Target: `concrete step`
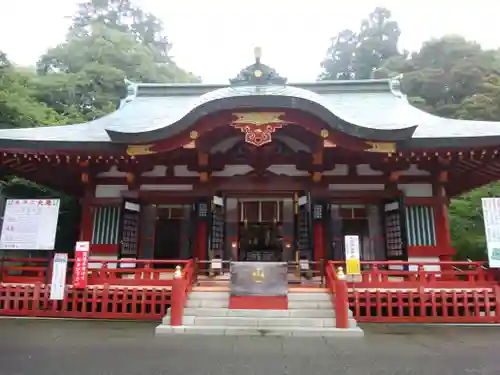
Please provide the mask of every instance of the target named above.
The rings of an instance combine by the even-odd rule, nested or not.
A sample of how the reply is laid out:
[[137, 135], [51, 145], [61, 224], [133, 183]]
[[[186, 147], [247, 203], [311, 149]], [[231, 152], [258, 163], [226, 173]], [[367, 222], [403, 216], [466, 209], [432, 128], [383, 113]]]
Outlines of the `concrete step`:
[[196, 291], [192, 291], [188, 296], [188, 300], [201, 300], [212, 299], [210, 300], [217, 299], [228, 299], [229, 297], [229, 292], [218, 292]]
[[188, 308], [227, 308], [229, 304], [229, 298], [225, 299], [219, 299], [187, 299], [185, 307]]
[[216, 326], [185, 326], [173, 327], [162, 324], [155, 329], [155, 336], [166, 336], [178, 334], [206, 335], [221, 336], [241, 335], [250, 336], [284, 336], [315, 337], [363, 337], [363, 331], [358, 327], [343, 329], [319, 327], [276, 327], [271, 326], [263, 328], [255, 327], [238, 327]]
[[222, 317], [226, 316], [243, 317], [299, 317], [322, 318], [332, 318], [336, 315], [332, 309], [327, 310], [317, 309], [307, 309], [285, 310], [271, 310], [249, 309], [238, 309], [216, 308], [184, 308], [184, 315], [189, 316], [217, 316]]
[[288, 300], [291, 301], [308, 301], [325, 302], [329, 302], [331, 299], [329, 294], [325, 292], [317, 292], [305, 293], [307, 292], [296, 293], [290, 292], [292, 293], [288, 293]]
[[229, 327], [233, 326], [244, 327], [321, 327], [335, 327], [335, 319], [331, 318], [306, 318], [286, 317], [280, 318], [268, 317], [264, 318], [260, 317], [210, 317], [188, 316], [183, 316], [183, 324], [186, 326], [194, 325], [199, 326], [225, 326]]
[[291, 309], [327, 309], [331, 310], [333, 309], [331, 301], [315, 301], [293, 300], [289, 300], [288, 303], [288, 308]]

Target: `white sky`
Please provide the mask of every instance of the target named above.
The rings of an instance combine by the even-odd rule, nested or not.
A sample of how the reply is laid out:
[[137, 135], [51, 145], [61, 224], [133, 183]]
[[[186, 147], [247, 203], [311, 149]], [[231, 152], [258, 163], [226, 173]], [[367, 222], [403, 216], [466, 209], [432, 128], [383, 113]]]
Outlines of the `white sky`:
[[[292, 81], [314, 81], [320, 70], [320, 65], [329, 43], [329, 39], [342, 29], [347, 28], [357, 29], [361, 20], [378, 5], [389, 7], [402, 30], [401, 47], [412, 50], [418, 49], [423, 41], [446, 34], [460, 34], [469, 39], [477, 41], [487, 48], [500, 48], [498, 15], [500, 11], [500, 4], [493, 0], [477, 0], [473, 2], [457, 0], [423, 0], [416, 2], [401, 0], [352, 0], [348, 1], [332, 0], [178, 0], [134, 0], [145, 9], [152, 12], [164, 22], [167, 34], [173, 43], [172, 54], [180, 66], [201, 76], [206, 83], [225, 83], [243, 68], [253, 62], [253, 47], [257, 45], [263, 48], [263, 62], [275, 68], [278, 73]], [[0, 49], [7, 53], [10, 59], [21, 65], [33, 65], [41, 54], [48, 48], [64, 41], [69, 19], [76, 7], [77, 0], [0, 0]]]

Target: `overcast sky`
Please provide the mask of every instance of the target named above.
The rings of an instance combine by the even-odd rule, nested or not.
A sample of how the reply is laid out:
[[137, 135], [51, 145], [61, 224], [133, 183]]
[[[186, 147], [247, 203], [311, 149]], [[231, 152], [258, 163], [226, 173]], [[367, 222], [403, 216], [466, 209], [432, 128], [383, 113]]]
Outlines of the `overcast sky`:
[[[489, 48], [500, 47], [499, 4], [494, 0], [463, 1], [459, 0], [422, 0], [418, 2], [399, 0], [352, 0], [348, 1], [322, 0], [167, 0], [136, 0], [144, 9], [152, 12], [165, 23], [166, 32], [173, 43], [172, 54], [180, 66], [203, 77], [204, 82], [211, 83], [225, 82], [237, 74], [240, 69], [253, 62], [253, 47], [257, 45], [263, 48], [263, 62], [273, 67], [282, 75], [295, 82], [314, 80], [320, 71], [319, 65], [329, 44], [329, 39], [343, 28], [357, 28], [361, 20], [378, 5], [386, 6], [392, 11], [402, 30], [401, 47], [412, 50], [418, 49], [423, 41], [446, 34], [460, 34]], [[65, 33], [78, 0], [0, 0], [0, 49], [7, 53], [10, 59], [21, 65], [33, 65], [41, 54], [48, 48], [64, 41]]]

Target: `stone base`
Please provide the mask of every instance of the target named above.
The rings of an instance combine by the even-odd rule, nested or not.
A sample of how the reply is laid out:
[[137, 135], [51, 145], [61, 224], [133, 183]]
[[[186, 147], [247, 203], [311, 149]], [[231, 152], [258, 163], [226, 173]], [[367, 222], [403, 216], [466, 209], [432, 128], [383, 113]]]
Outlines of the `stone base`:
[[344, 329], [319, 327], [271, 327], [266, 328], [250, 327], [243, 327], [203, 326], [199, 325], [193, 326], [179, 326], [175, 327], [165, 324], [161, 324], [156, 328], [155, 333], [156, 337], [174, 335], [178, 334], [197, 335], [228, 336], [245, 335], [250, 336], [291, 337], [289, 336], [298, 337], [364, 337], [363, 329], [357, 327]]

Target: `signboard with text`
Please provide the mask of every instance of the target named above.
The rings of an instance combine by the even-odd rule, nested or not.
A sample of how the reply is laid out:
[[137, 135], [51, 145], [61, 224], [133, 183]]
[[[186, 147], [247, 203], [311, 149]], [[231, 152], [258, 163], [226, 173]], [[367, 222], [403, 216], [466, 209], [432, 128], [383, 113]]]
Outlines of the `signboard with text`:
[[50, 300], [63, 300], [65, 295], [66, 278], [68, 257], [67, 253], [56, 253], [53, 259], [52, 276], [50, 294]]
[[5, 207], [4, 215], [0, 237], [0, 250], [53, 250], [55, 241], [60, 203], [60, 199], [7, 199]]
[[345, 251], [346, 261], [346, 274], [351, 275], [357, 275], [361, 274], [360, 263], [360, 240], [359, 236], [355, 235], [346, 235], [344, 238]]
[[76, 243], [75, 252], [75, 259], [73, 269], [73, 287], [81, 289], [87, 287], [88, 265], [88, 260], [90, 243], [87, 241], [80, 241]]
[[489, 265], [492, 268], [500, 268], [500, 198], [482, 198], [482, 205], [486, 239], [488, 255]]
[[231, 262], [231, 273], [230, 294], [236, 296], [286, 296], [288, 292], [288, 285], [287, 276], [288, 264], [281, 262]]

